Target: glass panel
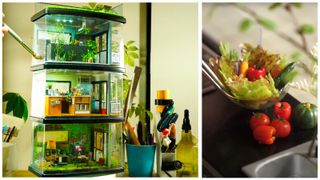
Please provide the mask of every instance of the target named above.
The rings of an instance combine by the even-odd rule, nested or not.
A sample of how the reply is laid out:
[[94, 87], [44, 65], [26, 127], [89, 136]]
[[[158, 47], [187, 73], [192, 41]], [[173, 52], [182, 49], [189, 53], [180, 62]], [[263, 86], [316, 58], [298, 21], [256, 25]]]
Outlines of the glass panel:
[[118, 74], [114, 73], [113, 74], [109, 74], [110, 78], [109, 82], [110, 87], [109, 96], [110, 94], [109, 114], [113, 116], [120, 116], [122, 115], [123, 103], [123, 86], [122, 82], [123, 78], [122, 74]]
[[[110, 156], [109, 154], [110, 160], [110, 166], [112, 167], [116, 167], [123, 166], [123, 161], [119, 161], [119, 159], [123, 159], [123, 153], [122, 134], [118, 133], [122, 131], [122, 125], [120, 124], [118, 124], [114, 126], [110, 126], [111, 129], [110, 132], [109, 140], [110, 138], [109, 144], [110, 144], [109, 147], [111, 147], [110, 152]], [[114, 146], [110, 146], [111, 144]]]
[[49, 166], [48, 165], [44, 157], [45, 157], [45, 150], [44, 146], [45, 144], [45, 140], [43, 134], [39, 134], [39, 132], [44, 132], [45, 130], [45, 125], [43, 124], [38, 123], [34, 122], [33, 125], [33, 158], [32, 165], [39, 169], [41, 171], [43, 171], [43, 167]]
[[124, 43], [122, 37], [122, 24], [120, 23], [113, 22], [111, 37], [111, 60], [110, 64], [124, 66], [124, 63], [122, 59], [124, 58]]

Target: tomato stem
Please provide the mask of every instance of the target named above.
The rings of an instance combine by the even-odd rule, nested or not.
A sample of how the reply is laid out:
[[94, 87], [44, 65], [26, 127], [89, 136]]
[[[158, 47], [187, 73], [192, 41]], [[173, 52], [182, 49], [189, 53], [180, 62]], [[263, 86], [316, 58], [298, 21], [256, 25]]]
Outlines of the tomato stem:
[[310, 109], [311, 108], [311, 104], [310, 103], [306, 103], [305, 106], [305, 108]]

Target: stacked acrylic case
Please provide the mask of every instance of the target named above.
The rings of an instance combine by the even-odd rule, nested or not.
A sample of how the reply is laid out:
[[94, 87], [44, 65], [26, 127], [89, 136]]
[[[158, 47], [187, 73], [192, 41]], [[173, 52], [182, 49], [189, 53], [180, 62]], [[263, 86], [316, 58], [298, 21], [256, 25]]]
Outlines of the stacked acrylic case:
[[34, 15], [31, 19], [34, 24], [34, 50], [44, 58], [40, 60], [34, 60], [31, 68], [33, 72], [32, 89], [31, 118], [33, 122], [33, 145], [32, 162], [28, 169], [39, 176], [70, 176], [90, 174], [109, 174], [123, 171], [123, 144], [122, 137], [123, 107], [123, 85], [122, 85], [124, 69], [123, 52], [124, 47], [121, 32], [122, 25], [126, 22], [125, 18], [110, 9], [95, 10], [66, 6], [49, 5]]

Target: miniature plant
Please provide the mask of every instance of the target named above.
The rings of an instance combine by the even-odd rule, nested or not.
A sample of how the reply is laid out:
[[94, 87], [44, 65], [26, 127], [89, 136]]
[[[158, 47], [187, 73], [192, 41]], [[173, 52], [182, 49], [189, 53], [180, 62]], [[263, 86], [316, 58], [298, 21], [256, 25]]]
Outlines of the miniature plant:
[[94, 2], [91, 2], [90, 4], [89, 2], [87, 6], [82, 6], [82, 8], [89, 9], [97, 11], [107, 12], [111, 11], [112, 6], [111, 8], [111, 6], [99, 4]]
[[55, 60], [64, 61], [65, 59], [66, 54], [63, 48], [64, 42], [65, 42], [63, 36], [64, 29], [64, 25], [61, 23], [57, 23], [55, 27], [55, 30], [56, 34], [53, 40], [54, 40], [55, 46], [54, 45]]
[[68, 102], [70, 105], [72, 103], [72, 99], [73, 93], [68, 93], [64, 95], [67, 97], [64, 98], [66, 102]]
[[95, 60], [97, 46], [95, 41], [91, 40], [87, 40], [86, 42], [87, 48], [88, 48], [87, 53], [82, 56], [82, 60], [85, 62], [93, 62], [94, 58]]
[[28, 108], [27, 103], [23, 97], [20, 94], [16, 93], [8, 92], [3, 95], [3, 102], [7, 102], [6, 106], [5, 113], [8, 114], [12, 111], [13, 112], [13, 116], [20, 118], [23, 118], [25, 122], [26, 121], [28, 117]]
[[82, 56], [82, 61], [85, 62], [93, 62], [93, 61], [95, 58], [95, 53], [92, 52], [88, 50], [87, 53]]
[[91, 31], [91, 29], [86, 27], [82, 28], [81, 27], [81, 31], [80, 29], [76, 34], [82, 34], [86, 35], [90, 33]]
[[70, 50], [72, 51], [68, 51], [65, 56], [66, 61], [72, 61], [72, 60], [76, 55], [74, 51], [75, 50]]
[[54, 49], [55, 55], [55, 60], [60, 61], [64, 61], [65, 59], [66, 54], [62, 46], [63, 45], [59, 43], [57, 44], [56, 44]]

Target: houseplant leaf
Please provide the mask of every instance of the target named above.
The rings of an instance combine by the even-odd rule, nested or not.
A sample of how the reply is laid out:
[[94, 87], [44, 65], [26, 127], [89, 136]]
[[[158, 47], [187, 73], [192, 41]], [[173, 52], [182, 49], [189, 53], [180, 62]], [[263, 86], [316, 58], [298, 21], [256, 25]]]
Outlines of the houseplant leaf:
[[128, 48], [129, 51], [135, 51], [139, 49], [135, 46], [131, 46], [129, 47]]
[[16, 117], [22, 118], [24, 110], [24, 107], [22, 99], [18, 97], [17, 102], [13, 110], [13, 115]]
[[281, 3], [273, 3], [269, 6], [269, 10], [273, 10], [281, 6]]
[[291, 5], [297, 8], [302, 8], [303, 4], [301, 3], [290, 3]]
[[133, 67], [135, 64], [133, 59], [127, 54], [125, 54], [125, 59], [124, 57], [125, 60], [125, 64], [130, 65], [128, 66]]
[[139, 55], [138, 54], [134, 52], [130, 52], [129, 55], [130, 56], [135, 59], [139, 58]]
[[148, 111], [147, 110], [147, 115], [151, 118], [149, 119], [153, 119], [153, 115], [152, 112]]
[[27, 102], [23, 99], [22, 98], [24, 107], [23, 117], [25, 123], [28, 118], [28, 109]]
[[7, 102], [6, 106], [5, 113], [8, 114], [12, 111], [13, 111], [13, 116], [20, 118], [23, 118], [25, 122], [26, 121], [28, 117], [28, 109], [27, 104], [23, 97], [21, 96], [17, 93], [12, 93], [10, 92], [3, 95], [3, 102]]
[[130, 40], [126, 43], [126, 46], [129, 46], [135, 42], [136, 41]]
[[250, 19], [246, 18], [247, 19], [242, 20], [240, 24], [240, 28], [239, 26], [241, 32], [247, 32], [250, 28], [252, 24], [252, 21]]
[[276, 26], [275, 22], [274, 22], [271, 20], [264, 18], [260, 18], [256, 20], [258, 21], [257, 22], [262, 26], [267, 29], [272, 30], [273, 30], [277, 27]]
[[298, 30], [299, 33], [307, 34], [311, 34], [314, 33], [315, 29], [314, 29], [313, 25], [307, 24], [303, 24], [305, 25], [301, 25]]
[[9, 112], [13, 111], [13, 109], [17, 101], [17, 94], [15, 93], [7, 93], [3, 95], [3, 102], [7, 102], [7, 103], [5, 111], [6, 114], [11, 113]]

